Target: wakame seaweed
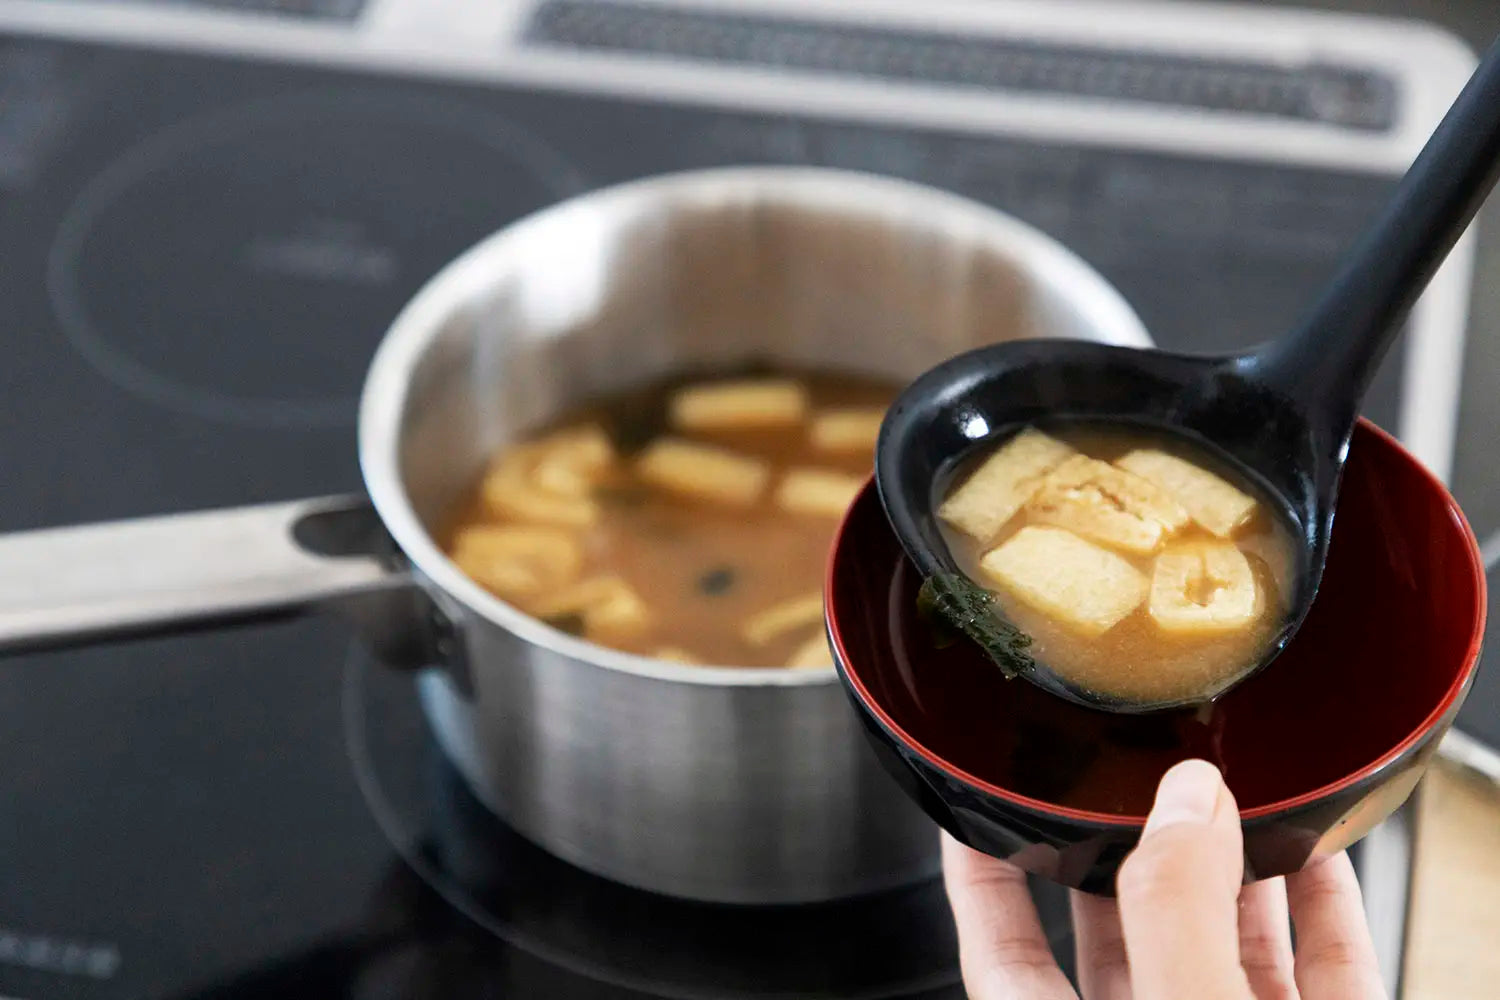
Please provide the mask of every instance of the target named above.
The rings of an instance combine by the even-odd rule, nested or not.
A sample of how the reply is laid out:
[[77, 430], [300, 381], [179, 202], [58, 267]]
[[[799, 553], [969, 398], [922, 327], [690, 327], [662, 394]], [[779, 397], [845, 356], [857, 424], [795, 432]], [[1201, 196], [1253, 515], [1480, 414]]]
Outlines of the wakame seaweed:
[[1027, 650], [1031, 644], [1031, 637], [1003, 618], [996, 608], [994, 596], [961, 574], [939, 573], [927, 578], [920, 589], [917, 600], [919, 612], [938, 629], [936, 638], [940, 647], [952, 644], [953, 632], [960, 633], [977, 644], [1009, 679], [1034, 668], [1035, 663]]

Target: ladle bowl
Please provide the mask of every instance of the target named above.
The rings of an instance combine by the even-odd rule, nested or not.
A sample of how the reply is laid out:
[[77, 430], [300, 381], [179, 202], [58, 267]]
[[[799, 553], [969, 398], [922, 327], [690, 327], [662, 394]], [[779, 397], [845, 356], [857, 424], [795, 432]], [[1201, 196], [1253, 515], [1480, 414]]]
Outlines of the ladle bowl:
[[[1213, 449], [1255, 478], [1266, 495], [1284, 500], [1283, 515], [1299, 543], [1289, 578], [1296, 581], [1288, 616], [1253, 668], [1193, 700], [1209, 700], [1272, 660], [1303, 620], [1321, 578], [1332, 520], [1319, 501], [1333, 491], [1342, 461], [1320, 461], [1320, 455], [1342, 450], [1346, 442], [1329, 439], [1326, 429], [1311, 425], [1246, 373], [1254, 358], [1209, 359], [1075, 341], [998, 344], [964, 353], [931, 370], [907, 387], [887, 414], [878, 447], [875, 482], [889, 522], [922, 576], [961, 572], [940, 531], [933, 507], [967, 456], [1029, 423], [1073, 419], [1167, 429]], [[1025, 672], [1024, 677], [1054, 694], [1083, 705], [1126, 714], [1179, 707], [1184, 701], [1133, 702], [1081, 688], [1048, 668]]]

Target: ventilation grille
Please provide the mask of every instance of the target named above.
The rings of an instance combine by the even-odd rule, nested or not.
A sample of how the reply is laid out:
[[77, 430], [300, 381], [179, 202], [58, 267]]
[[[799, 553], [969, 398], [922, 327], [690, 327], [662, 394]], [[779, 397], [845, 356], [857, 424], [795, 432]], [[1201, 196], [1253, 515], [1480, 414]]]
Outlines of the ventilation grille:
[[312, 19], [354, 22], [359, 17], [365, 5], [365, 0], [119, 0], [119, 2], [156, 6], [181, 6], [254, 12]]
[[619, 0], [544, 0], [534, 10], [523, 37], [532, 45], [781, 69], [828, 75], [932, 84], [991, 91], [1072, 96], [1300, 120], [1363, 130], [1390, 129], [1395, 115], [1395, 90], [1390, 78], [1361, 68], [1315, 63], [1294, 66], [1169, 55], [840, 24], [801, 19], [730, 14]]

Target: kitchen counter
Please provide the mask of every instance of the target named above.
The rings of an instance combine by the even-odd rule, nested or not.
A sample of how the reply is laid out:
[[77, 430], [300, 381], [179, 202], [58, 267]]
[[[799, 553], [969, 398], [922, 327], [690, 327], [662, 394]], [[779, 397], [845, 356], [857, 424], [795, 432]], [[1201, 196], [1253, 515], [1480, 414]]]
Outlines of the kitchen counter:
[[1449, 764], [1438, 763], [1423, 782], [1418, 807], [1417, 843], [1404, 980], [1404, 1000], [1478, 1000], [1495, 996], [1500, 977], [1500, 950], [1494, 946], [1500, 931], [1500, 797], [1500, 786]]

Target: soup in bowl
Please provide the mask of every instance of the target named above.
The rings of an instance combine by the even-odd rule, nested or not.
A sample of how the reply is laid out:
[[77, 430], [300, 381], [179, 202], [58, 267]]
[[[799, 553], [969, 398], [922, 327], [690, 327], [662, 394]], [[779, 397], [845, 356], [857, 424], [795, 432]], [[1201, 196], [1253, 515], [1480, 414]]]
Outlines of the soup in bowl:
[[1390, 436], [1363, 421], [1353, 436], [1325, 577], [1310, 614], [1291, 642], [1268, 667], [1207, 705], [1146, 715], [1123, 715], [1084, 708], [1006, 675], [972, 642], [939, 642], [918, 608], [919, 578], [889, 526], [872, 486], [860, 494], [841, 528], [827, 579], [829, 632], [840, 675], [882, 762], [915, 802], [961, 842], [1070, 887], [1111, 893], [1118, 866], [1136, 843], [1161, 775], [1176, 762], [1198, 756], [1219, 765], [1242, 810], [1247, 880], [1288, 874], [1359, 839], [1406, 800], [1461, 706], [1477, 667], [1486, 609], [1486, 584], [1477, 543], [1459, 508], [1441, 484]]

